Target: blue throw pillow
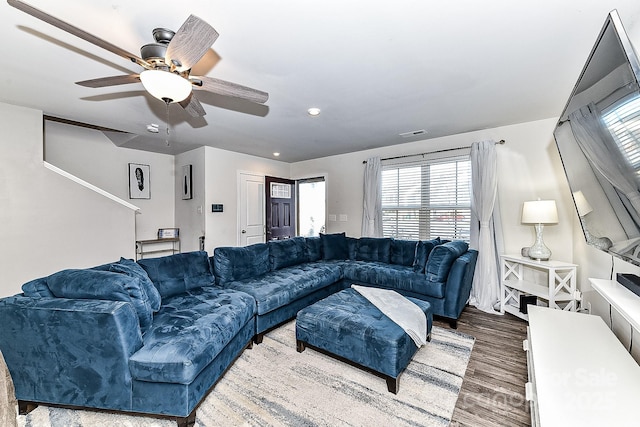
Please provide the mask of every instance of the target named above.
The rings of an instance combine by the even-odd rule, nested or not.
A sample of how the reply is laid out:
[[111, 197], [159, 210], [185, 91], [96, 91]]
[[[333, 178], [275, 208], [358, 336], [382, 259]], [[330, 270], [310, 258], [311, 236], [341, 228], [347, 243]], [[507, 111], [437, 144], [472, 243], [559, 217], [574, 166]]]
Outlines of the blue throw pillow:
[[269, 254], [269, 246], [265, 243], [259, 243], [244, 247], [219, 247], [214, 250], [213, 262], [215, 275], [220, 285], [231, 282], [260, 276], [270, 271]]
[[152, 324], [152, 311], [145, 294], [141, 288], [139, 278], [113, 272], [88, 269], [66, 269], [53, 274], [47, 277], [47, 284], [52, 293], [58, 298], [81, 299], [90, 299], [120, 301], [124, 301], [132, 303], [137, 313], [141, 329], [145, 330]]
[[305, 240], [307, 251], [307, 257], [310, 262], [318, 261], [322, 259], [322, 243], [320, 237], [309, 237], [305, 238]]
[[272, 271], [291, 266], [300, 264], [308, 261], [307, 248], [304, 237], [295, 237], [290, 239], [269, 241], [268, 243], [269, 249], [269, 256], [271, 268]]
[[413, 270], [418, 273], [424, 273], [427, 260], [432, 250], [437, 246], [441, 244], [441, 241], [439, 237], [431, 240], [419, 241], [416, 248], [415, 257], [413, 265]]
[[22, 285], [22, 290], [25, 296], [33, 298], [52, 298], [56, 296], [49, 290], [47, 284], [46, 278], [39, 278], [30, 281]]
[[213, 285], [215, 281], [211, 269], [209, 258], [207, 252], [203, 251], [196, 251], [192, 252], [181, 253], [155, 258], [145, 258], [138, 261], [138, 263], [145, 271], [163, 298], [183, 293], [189, 290]]
[[452, 265], [457, 258], [468, 250], [468, 243], [461, 241], [452, 241], [436, 246], [430, 253], [425, 269], [426, 279], [432, 282], [446, 282], [450, 270]]
[[160, 309], [161, 303], [161, 297], [158, 291], [144, 269], [134, 261], [130, 259], [121, 258], [118, 263], [111, 264], [109, 271], [126, 274], [132, 277], [137, 277], [140, 281], [141, 286], [145, 293], [152, 310], [156, 312]]
[[391, 248], [390, 263], [393, 264], [407, 266], [413, 266], [415, 258], [418, 241], [411, 240], [391, 239]]
[[322, 243], [323, 259], [326, 260], [344, 260], [349, 259], [349, 249], [345, 233], [325, 234], [320, 233], [320, 238]]
[[391, 238], [377, 238], [363, 237], [358, 239], [356, 260], [372, 262], [380, 262], [389, 263], [390, 261], [391, 245]]

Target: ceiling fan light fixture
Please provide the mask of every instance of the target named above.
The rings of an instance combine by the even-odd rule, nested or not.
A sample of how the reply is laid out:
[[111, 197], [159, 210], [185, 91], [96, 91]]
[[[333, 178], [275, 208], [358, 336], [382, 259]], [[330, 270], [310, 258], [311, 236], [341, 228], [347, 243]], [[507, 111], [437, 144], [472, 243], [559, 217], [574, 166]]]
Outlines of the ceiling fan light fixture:
[[140, 80], [147, 91], [156, 98], [165, 102], [180, 102], [187, 98], [191, 93], [192, 89], [192, 85], [190, 81], [176, 74], [167, 71], [159, 70], [144, 70], [140, 75]]

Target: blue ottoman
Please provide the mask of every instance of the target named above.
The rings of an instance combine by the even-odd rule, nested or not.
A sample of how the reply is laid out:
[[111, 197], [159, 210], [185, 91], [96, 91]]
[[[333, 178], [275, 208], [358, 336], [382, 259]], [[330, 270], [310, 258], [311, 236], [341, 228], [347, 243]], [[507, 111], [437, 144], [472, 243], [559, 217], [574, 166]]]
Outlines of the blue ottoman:
[[[409, 363], [418, 348], [406, 332], [354, 289], [347, 288], [297, 312], [296, 329], [297, 351], [302, 353], [306, 346], [324, 351], [382, 375], [386, 379], [388, 390], [393, 393], [397, 393], [399, 389], [399, 376]], [[430, 341], [432, 324], [432, 312], [429, 302], [412, 298], [407, 298], [420, 307], [427, 316], [427, 340]]]

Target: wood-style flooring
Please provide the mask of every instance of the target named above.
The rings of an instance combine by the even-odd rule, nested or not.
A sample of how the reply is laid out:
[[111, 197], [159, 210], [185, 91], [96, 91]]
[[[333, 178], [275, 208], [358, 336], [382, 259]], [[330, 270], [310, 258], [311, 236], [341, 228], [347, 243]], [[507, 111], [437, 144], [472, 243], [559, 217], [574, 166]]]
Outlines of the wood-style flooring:
[[[526, 322], [510, 314], [500, 316], [485, 313], [473, 307], [466, 307], [458, 321], [458, 331], [474, 336], [476, 339], [451, 422], [451, 427], [530, 426], [530, 418], [529, 403], [525, 400], [524, 391], [527, 375], [526, 355], [521, 344], [526, 337]], [[434, 324], [445, 328], [449, 327], [448, 323], [435, 319]]]

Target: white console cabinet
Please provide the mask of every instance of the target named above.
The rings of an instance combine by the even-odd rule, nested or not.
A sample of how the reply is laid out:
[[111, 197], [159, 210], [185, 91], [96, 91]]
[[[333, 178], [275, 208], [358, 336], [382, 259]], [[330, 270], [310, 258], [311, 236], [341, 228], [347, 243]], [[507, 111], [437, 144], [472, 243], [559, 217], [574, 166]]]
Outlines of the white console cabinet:
[[531, 405], [532, 425], [546, 427], [559, 426], [564, 427], [581, 426], [640, 426], [640, 413], [638, 407], [640, 400], [640, 367], [599, 316], [557, 310], [536, 306], [529, 306], [528, 338], [522, 344], [527, 353], [527, 362], [529, 370], [529, 382], [526, 386], [526, 395]]
[[500, 278], [500, 309], [501, 313], [508, 312], [528, 321], [528, 316], [520, 312], [520, 295], [530, 295], [542, 299], [552, 308], [570, 311], [576, 311], [579, 294], [576, 289], [576, 275], [577, 265], [555, 260], [539, 261], [516, 255], [501, 255], [500, 260], [501, 269]]

